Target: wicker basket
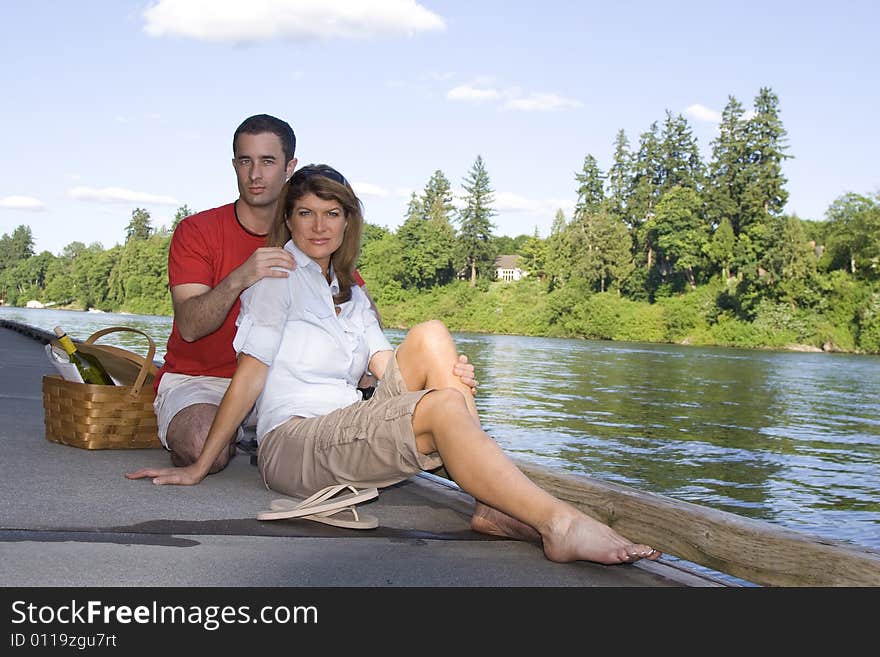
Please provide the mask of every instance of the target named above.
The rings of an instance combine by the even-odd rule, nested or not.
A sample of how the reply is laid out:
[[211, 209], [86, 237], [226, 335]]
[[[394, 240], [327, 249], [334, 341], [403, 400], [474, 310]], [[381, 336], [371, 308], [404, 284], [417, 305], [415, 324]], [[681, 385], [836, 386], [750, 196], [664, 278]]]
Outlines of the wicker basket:
[[[157, 448], [162, 446], [158, 438], [157, 422], [153, 406], [154, 397], [153, 382], [156, 370], [153, 360], [155, 345], [150, 336], [140, 330], [126, 327], [111, 327], [96, 332], [76, 347], [81, 351], [94, 354], [119, 384], [115, 386], [97, 385], [68, 381], [57, 375], [44, 375], [42, 388], [46, 438], [50, 441], [86, 449], [112, 449]], [[115, 346], [94, 344], [96, 339], [119, 330], [139, 333], [147, 339], [149, 347], [146, 357]]]

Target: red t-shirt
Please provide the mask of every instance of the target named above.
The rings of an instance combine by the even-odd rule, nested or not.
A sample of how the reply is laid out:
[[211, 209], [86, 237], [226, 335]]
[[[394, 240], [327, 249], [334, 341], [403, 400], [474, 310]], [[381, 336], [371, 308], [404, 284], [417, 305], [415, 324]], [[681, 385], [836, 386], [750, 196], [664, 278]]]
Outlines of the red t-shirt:
[[[189, 216], [178, 224], [171, 239], [168, 263], [169, 288], [185, 283], [197, 283], [215, 287], [227, 276], [246, 261], [256, 249], [265, 246], [265, 236], [248, 232], [237, 219], [234, 202]], [[187, 342], [181, 338], [175, 319], [168, 341], [164, 362], [155, 379], [156, 389], [164, 372], [231, 378], [236, 368], [236, 356], [232, 345], [236, 330], [236, 323], [241, 303], [236, 299], [223, 323], [216, 331], [193, 342]], [[362, 286], [364, 282], [356, 270], [355, 275], [357, 283]]]

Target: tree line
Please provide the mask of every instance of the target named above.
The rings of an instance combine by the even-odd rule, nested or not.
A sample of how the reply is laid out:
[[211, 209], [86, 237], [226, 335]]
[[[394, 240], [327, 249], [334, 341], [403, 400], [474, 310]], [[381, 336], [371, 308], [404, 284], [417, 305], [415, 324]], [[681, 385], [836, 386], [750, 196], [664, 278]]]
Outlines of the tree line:
[[[830, 205], [821, 221], [784, 213], [788, 196], [783, 164], [791, 157], [777, 97], [770, 88], [760, 88], [750, 111], [730, 95], [706, 163], [686, 118], [667, 111], [662, 122], [654, 121], [632, 146], [623, 129], [614, 137], [612, 162], [605, 171], [589, 152], [573, 178], [578, 199], [571, 217], [558, 210], [549, 236], [495, 236], [493, 191], [485, 162], [479, 154], [462, 182], [464, 193], [456, 205], [449, 179], [438, 169], [419, 194], [412, 193], [402, 224], [395, 230], [367, 224], [359, 267], [387, 322], [402, 327], [429, 317], [441, 317], [455, 330], [478, 330], [543, 335], [780, 347], [792, 343], [834, 350], [880, 353], [880, 194], [844, 193]], [[148, 314], [171, 314], [167, 283], [167, 250], [175, 224], [192, 212], [184, 205], [170, 228], [153, 229], [147, 211], [134, 209], [123, 244], [104, 251], [100, 244], [71, 243], [57, 257], [47, 252], [34, 256], [30, 229], [23, 225], [0, 239], [0, 283], [6, 303], [22, 305], [28, 300]], [[527, 279], [503, 285], [493, 282], [495, 257], [501, 254], [518, 255]]]

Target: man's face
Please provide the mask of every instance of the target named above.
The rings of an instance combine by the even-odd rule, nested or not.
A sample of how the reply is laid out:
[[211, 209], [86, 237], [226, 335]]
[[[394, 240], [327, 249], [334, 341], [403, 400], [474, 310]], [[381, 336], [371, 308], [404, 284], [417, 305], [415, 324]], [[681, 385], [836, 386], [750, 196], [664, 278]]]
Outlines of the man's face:
[[286, 164], [280, 138], [272, 133], [263, 133], [259, 134], [240, 134], [236, 140], [234, 157], [232, 161], [236, 174], [240, 197], [247, 205], [255, 207], [265, 207], [274, 205], [279, 198], [282, 187], [295, 168], [296, 158]]

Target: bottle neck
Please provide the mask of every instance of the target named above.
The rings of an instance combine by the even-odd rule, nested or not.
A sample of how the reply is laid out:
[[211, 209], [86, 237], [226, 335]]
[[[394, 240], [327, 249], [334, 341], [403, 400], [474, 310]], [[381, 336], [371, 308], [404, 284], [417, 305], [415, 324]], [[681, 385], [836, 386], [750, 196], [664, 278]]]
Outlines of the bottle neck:
[[74, 344], [69, 336], [65, 334], [65, 335], [59, 337], [58, 340], [59, 343], [65, 351], [69, 354], [76, 352], [76, 348]]

